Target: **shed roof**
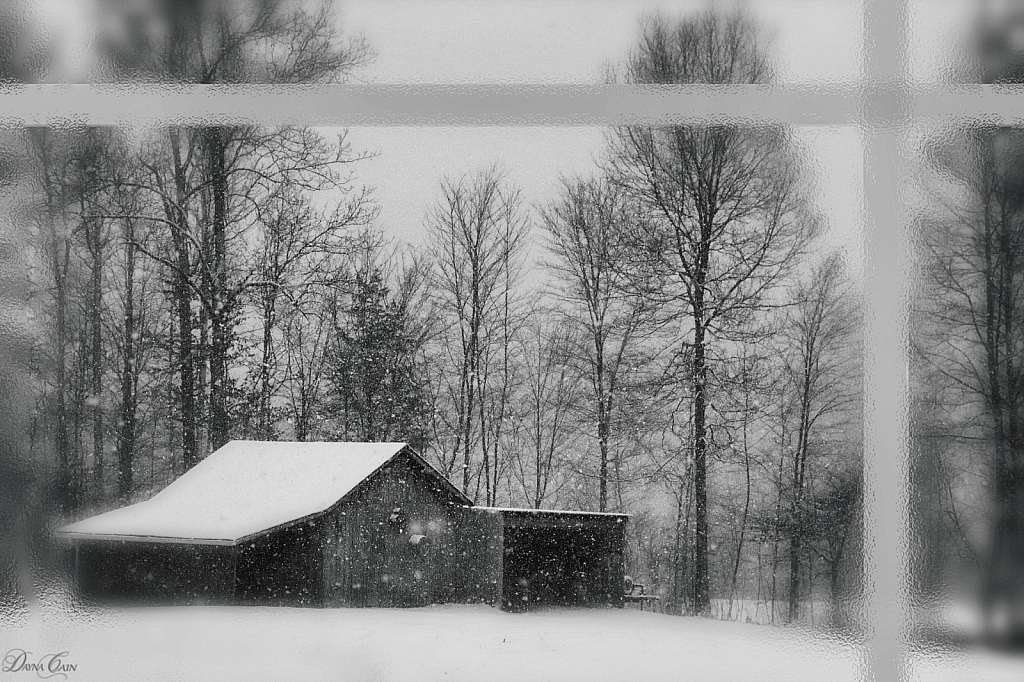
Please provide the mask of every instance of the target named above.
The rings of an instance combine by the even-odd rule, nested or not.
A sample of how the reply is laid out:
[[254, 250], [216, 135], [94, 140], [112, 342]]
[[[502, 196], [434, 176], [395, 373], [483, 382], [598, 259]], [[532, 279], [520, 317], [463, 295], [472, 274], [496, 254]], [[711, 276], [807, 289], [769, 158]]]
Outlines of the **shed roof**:
[[98, 538], [229, 545], [267, 530], [326, 511], [404, 449], [430, 468], [403, 443], [264, 442], [235, 440], [230, 442], [210, 455], [149, 500], [88, 518], [63, 528], [59, 534], [72, 539]]
[[501, 507], [483, 506], [474, 506], [473, 509], [479, 511], [497, 513], [523, 515], [542, 515], [572, 517], [579, 516], [628, 518], [630, 514], [615, 512], [605, 512], [562, 510], [546, 509]]

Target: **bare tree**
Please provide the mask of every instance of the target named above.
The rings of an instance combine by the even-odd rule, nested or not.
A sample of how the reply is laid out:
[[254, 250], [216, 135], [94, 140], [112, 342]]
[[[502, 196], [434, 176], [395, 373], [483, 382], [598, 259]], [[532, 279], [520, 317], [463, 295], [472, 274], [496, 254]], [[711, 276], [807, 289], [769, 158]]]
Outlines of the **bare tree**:
[[[462, 483], [464, 490], [469, 491], [473, 472], [473, 451], [479, 447], [483, 468], [495, 466], [490, 448], [484, 450], [489, 425], [485, 407], [487, 399], [485, 382], [493, 349], [502, 349], [508, 341], [512, 288], [517, 276], [528, 227], [519, 191], [508, 186], [503, 174], [494, 168], [457, 181], [442, 181], [442, 198], [429, 218], [427, 224], [436, 271], [435, 287], [441, 310], [452, 322], [444, 338], [457, 383], [448, 385], [445, 390], [457, 416], [450, 450], [456, 458], [461, 454]], [[487, 476], [487, 498], [489, 502], [496, 492]]]
[[106, 191], [102, 201], [94, 203], [96, 212], [123, 216], [113, 220], [112, 248], [117, 257], [111, 259], [111, 285], [108, 305], [111, 309], [110, 333], [113, 356], [112, 369], [117, 373], [120, 392], [117, 413], [117, 495], [120, 500], [127, 501], [135, 489], [134, 471], [140, 433], [139, 419], [140, 387], [154, 343], [153, 319], [160, 313], [153, 304], [154, 272], [140, 251], [139, 244], [149, 245], [153, 224], [138, 217], [148, 212], [141, 205], [141, 197], [137, 185], [139, 166], [126, 141], [114, 132], [103, 155], [111, 160], [103, 175]]
[[815, 445], [820, 449], [835, 448], [835, 443], [822, 442], [822, 435], [859, 422], [859, 416], [856, 387], [859, 376], [857, 358], [859, 354], [855, 336], [859, 328], [859, 310], [855, 292], [846, 277], [841, 255], [833, 254], [811, 272], [796, 288], [794, 305], [785, 319], [781, 336], [784, 344], [783, 361], [786, 376], [796, 408], [795, 442], [791, 464], [789, 524], [790, 546], [789, 621], [796, 621], [799, 613], [801, 562], [806, 542], [812, 532], [813, 507], [808, 509], [809, 462]]
[[105, 410], [104, 377], [106, 366], [103, 321], [106, 262], [111, 239], [108, 221], [96, 207], [97, 200], [105, 188], [105, 178], [109, 170], [114, 132], [110, 129], [90, 128], [83, 132], [75, 161], [77, 168], [76, 199], [88, 260], [89, 281], [86, 308], [86, 323], [88, 334], [89, 395], [86, 402], [90, 406], [93, 443], [92, 451], [93, 459], [92, 481], [93, 499], [101, 501], [104, 497], [104, 414]]
[[578, 433], [578, 423], [575, 417], [580, 396], [580, 389], [571, 358], [579, 345], [573, 331], [563, 329], [559, 317], [536, 311], [526, 326], [519, 343], [523, 347], [518, 356], [521, 365], [518, 380], [522, 387], [517, 396], [518, 403], [511, 435], [515, 441], [513, 448], [512, 473], [529, 507], [541, 508], [557, 496], [561, 488], [572, 480], [569, 469], [572, 465], [566, 461], [572, 450], [571, 441]]
[[[165, 210], [160, 222], [166, 225], [172, 250], [166, 257], [151, 251], [173, 274], [172, 296], [176, 302], [177, 355], [180, 383], [183, 465], [189, 467], [199, 460], [200, 437], [205, 433], [216, 448], [228, 439], [232, 420], [231, 396], [235, 390], [227, 370], [236, 344], [235, 333], [245, 279], [230, 256], [242, 251], [232, 247], [263, 196], [274, 194], [273, 185], [283, 183], [316, 190], [337, 181], [332, 169], [344, 161], [341, 153], [332, 156], [310, 131], [291, 129], [265, 131], [247, 127], [211, 126], [198, 129], [171, 128], [162, 142], [158, 162], [149, 163], [150, 186]], [[108, 47], [113, 70], [129, 67], [161, 79], [200, 83], [318, 83], [342, 80], [371, 54], [362, 40], [340, 42], [329, 2], [310, 12], [302, 3], [199, 2], [161, 4], [139, 26], [134, 47], [114, 43]]]
[[[585, 353], [586, 374], [591, 385], [596, 409], [593, 416], [599, 453], [599, 511], [607, 511], [610, 451], [613, 421], [624, 368], [642, 325], [650, 322], [650, 314], [645, 305], [645, 298], [626, 286], [625, 277], [617, 262], [623, 249], [619, 241], [630, 232], [629, 223], [636, 221], [635, 213], [617, 188], [603, 179], [563, 181], [562, 196], [541, 212], [542, 223], [549, 236], [548, 248], [555, 257], [551, 265], [559, 280], [559, 299], [565, 303], [567, 317], [587, 335], [587, 347]], [[615, 463], [617, 500], [621, 504], [620, 476], [622, 463], [616, 458]]]
[[[636, 245], [632, 257], [638, 271], [656, 274], [657, 287], [645, 286], [645, 294], [669, 315], [690, 325], [688, 345], [692, 350], [689, 377], [692, 392], [693, 472], [695, 507], [695, 567], [692, 586], [696, 611], [705, 612], [709, 604], [707, 469], [708, 439], [707, 409], [709, 348], [727, 338], [758, 310], [767, 306], [771, 289], [788, 273], [807, 241], [810, 223], [802, 218], [797, 167], [787, 149], [786, 131], [769, 127], [755, 129], [724, 125], [621, 128], [613, 135], [610, 170], [615, 182], [635, 201], [646, 219], [637, 222], [629, 240]], [[659, 16], [647, 21], [626, 73], [630, 82], [740, 84], [763, 83], [770, 75], [753, 22], [741, 12], [725, 13], [711, 9], [671, 24]]]
[[65, 187], [68, 183], [64, 153], [60, 143], [48, 129], [36, 129], [29, 132], [37, 168], [33, 176], [37, 181], [36, 189], [41, 199], [42, 208], [37, 215], [40, 248], [50, 281], [40, 285], [49, 289], [52, 285], [53, 317], [53, 336], [54, 432], [57, 461], [57, 480], [58, 496], [65, 511], [75, 511], [81, 502], [81, 483], [75, 455], [72, 451], [69, 424], [71, 417], [68, 402], [71, 389], [68, 375], [70, 348], [71, 323], [70, 316], [73, 293], [72, 255], [74, 230], [70, 224], [66, 209], [71, 200]]
[[[730, 512], [736, 544], [735, 558], [731, 561], [730, 610], [727, 616], [731, 618], [733, 603], [740, 594], [740, 575], [745, 549], [753, 534], [756, 509], [763, 498], [758, 484], [770, 458], [776, 449], [769, 429], [765, 423], [770, 417], [765, 414], [765, 408], [778, 398], [778, 369], [771, 351], [760, 341], [752, 339], [742, 341], [735, 352], [735, 356], [723, 362], [718, 372], [726, 375], [721, 383], [727, 387], [722, 396], [718, 412], [721, 422], [720, 432], [726, 441], [722, 459], [731, 455], [740, 471], [743, 495]], [[760, 333], [766, 336], [773, 332], [767, 325]]]
[[262, 438], [269, 439], [273, 433], [272, 401], [283, 378], [277, 370], [281, 368], [275, 340], [280, 329], [280, 307], [299, 307], [311, 288], [330, 286], [331, 270], [340, 265], [340, 259], [353, 248], [358, 236], [356, 231], [364, 228], [374, 217], [376, 209], [369, 201], [368, 190], [356, 191], [345, 183], [336, 187], [343, 197], [333, 209], [316, 210], [307, 195], [291, 184], [282, 184], [256, 209], [255, 268], [246, 284], [251, 302], [259, 317], [261, 330], [258, 345], [259, 366], [250, 376], [251, 388], [252, 430]]
[[284, 412], [292, 427], [293, 438], [298, 441], [310, 440], [316, 433], [317, 419], [323, 398], [327, 363], [326, 353], [333, 322], [329, 295], [325, 289], [319, 288], [309, 292], [302, 299], [292, 300], [281, 315], [282, 334], [284, 349]]

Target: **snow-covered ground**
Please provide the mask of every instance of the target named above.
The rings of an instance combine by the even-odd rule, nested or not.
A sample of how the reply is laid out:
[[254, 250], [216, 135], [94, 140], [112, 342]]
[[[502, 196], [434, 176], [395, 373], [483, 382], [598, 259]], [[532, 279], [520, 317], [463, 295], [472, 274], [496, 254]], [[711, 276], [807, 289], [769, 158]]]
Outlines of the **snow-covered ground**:
[[952, 651], [933, 648], [918, 649], [909, 653], [905, 678], [906, 682], [1019, 682], [1024, 679], [1024, 655], [999, 652], [985, 648], [978, 647], [964, 651]]
[[[551, 610], [511, 615], [487, 606], [453, 605], [411, 609], [321, 609], [205, 606], [102, 609], [77, 607], [55, 594], [27, 610], [0, 614], [0, 655], [5, 657], [0, 680], [30, 681], [50, 674], [29, 669], [8, 671], [11, 652], [24, 651], [23, 661], [35, 664], [61, 652], [62, 674], [47, 679], [68, 681], [169, 680], [371, 680], [375, 682], [449, 680], [512, 682], [632, 680], [811, 680], [871, 680], [864, 646], [805, 629], [676, 617], [637, 609]], [[1024, 681], [1024, 656], [998, 653], [979, 648], [958, 651], [916, 646], [909, 651], [902, 678], [910, 682]]]
[[[0, 630], [0, 653], [18, 649], [29, 652], [29, 662], [51, 653], [68, 652], [61, 660], [76, 667], [66, 672], [68, 681], [163, 680], [452, 680], [538, 682], [545, 680], [836, 680], [862, 680], [864, 653], [857, 645], [795, 628], [777, 628], [708, 619], [682, 618], [630, 609], [553, 610], [511, 615], [487, 606], [451, 605], [412, 609], [312, 609], [261, 607], [159, 607], [110, 610], [36, 608], [27, 615], [7, 619], [8, 626]], [[0, 673], [0, 680], [36, 680], [34, 671]]]
[[919, 607], [910, 617], [920, 634], [919, 641], [912, 643], [908, 651], [907, 682], [972, 682], [976, 681], [1017, 682], [1024, 680], [1024, 652], [999, 651], [982, 645], [983, 633], [983, 617], [976, 599], [962, 598]]

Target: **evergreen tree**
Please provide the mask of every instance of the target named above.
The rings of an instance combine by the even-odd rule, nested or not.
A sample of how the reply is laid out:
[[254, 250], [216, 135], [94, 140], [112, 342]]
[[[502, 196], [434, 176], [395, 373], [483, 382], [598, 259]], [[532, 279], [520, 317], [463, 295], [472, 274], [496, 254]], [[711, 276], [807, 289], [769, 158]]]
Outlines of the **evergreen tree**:
[[337, 314], [328, 363], [332, 388], [327, 413], [335, 422], [336, 438], [343, 440], [368, 441], [407, 441], [420, 449], [425, 443], [427, 429], [426, 400], [418, 359], [421, 355], [423, 337], [410, 309], [411, 298], [403, 286], [391, 291], [381, 269], [375, 265], [369, 265], [356, 274], [350, 301]]

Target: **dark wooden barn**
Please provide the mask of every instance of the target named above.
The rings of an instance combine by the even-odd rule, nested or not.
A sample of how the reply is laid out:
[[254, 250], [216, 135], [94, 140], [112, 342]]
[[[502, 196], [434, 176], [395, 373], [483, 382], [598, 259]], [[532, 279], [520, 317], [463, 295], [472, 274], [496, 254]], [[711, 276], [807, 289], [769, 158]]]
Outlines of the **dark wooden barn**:
[[108, 601], [179, 603], [211, 602], [331, 606], [416, 606], [449, 602], [483, 602], [514, 611], [539, 605], [622, 606], [625, 515], [474, 507], [469, 499], [408, 446], [401, 443], [299, 443], [232, 441], [147, 501], [95, 516], [63, 528], [60, 534], [70, 543], [76, 584], [83, 596]]

